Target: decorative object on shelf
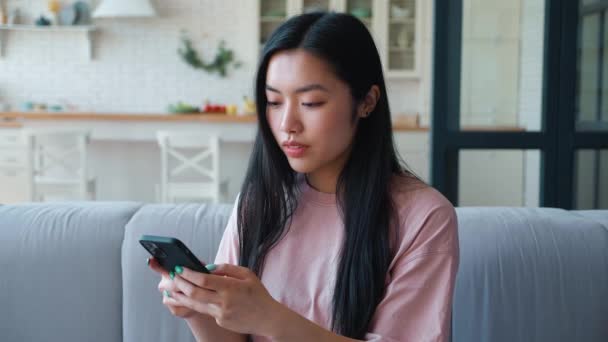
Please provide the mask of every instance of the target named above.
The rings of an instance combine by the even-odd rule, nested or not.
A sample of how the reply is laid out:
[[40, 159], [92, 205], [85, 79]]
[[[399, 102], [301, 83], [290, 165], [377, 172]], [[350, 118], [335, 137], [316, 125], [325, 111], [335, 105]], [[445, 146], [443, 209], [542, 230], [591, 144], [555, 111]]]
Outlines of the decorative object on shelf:
[[59, 23], [59, 15], [58, 15], [61, 9], [61, 5], [59, 1], [57, 0], [50, 0], [48, 3], [48, 7], [49, 11], [53, 14], [54, 22], [57, 26]]
[[229, 115], [237, 115], [238, 111], [238, 106], [234, 104], [231, 104], [226, 106], [226, 114]]
[[255, 101], [254, 101], [250, 99], [246, 96], [244, 96], [243, 99], [243, 114], [255, 114], [257, 109], [256, 110], [256, 106]]
[[76, 19], [76, 12], [73, 6], [63, 6], [59, 12], [58, 17], [58, 25], [60, 25], [69, 26], [74, 24]]
[[205, 101], [205, 105], [201, 108], [201, 112], [206, 113], [222, 114], [226, 113], [227, 109], [227, 106], [223, 105], [215, 104], [210, 103], [209, 101]]
[[370, 18], [371, 16], [371, 11], [369, 8], [361, 7], [356, 7], [358, 8], [353, 8], [350, 12], [350, 14], [358, 18], [365, 19]]
[[416, 128], [420, 127], [420, 116], [417, 112], [416, 114], [400, 114], [396, 115], [393, 119], [393, 125], [403, 126], [412, 128]]
[[168, 107], [169, 112], [174, 113], [186, 114], [199, 113], [199, 109], [198, 107], [187, 104], [181, 101], [180, 101], [176, 104], [170, 104]]
[[49, 26], [51, 25], [51, 21], [42, 15], [35, 21], [35, 25], [38, 26]]
[[40, 112], [48, 110], [47, 109], [47, 105], [44, 103], [35, 103], [32, 110]]
[[397, 5], [392, 4], [391, 9], [391, 17], [396, 19], [400, 19], [409, 18], [411, 13], [409, 8], [403, 8]]
[[286, 15], [286, 14], [285, 10], [281, 9], [273, 9], [263, 13], [264, 18], [265, 17], [285, 17]]
[[20, 107], [20, 110], [24, 112], [32, 111], [34, 107], [34, 103], [30, 101], [28, 101], [23, 103], [22, 103]]
[[181, 40], [183, 46], [178, 49], [178, 53], [186, 63], [196, 69], [202, 69], [209, 73], [217, 72], [222, 77], [226, 77], [227, 73], [227, 69], [231, 64], [234, 68], [238, 68], [241, 66], [241, 62], [234, 60], [234, 54], [232, 50], [225, 47], [225, 42], [221, 41], [219, 45], [218, 50], [212, 62], [206, 63], [200, 58], [197, 51], [192, 47], [192, 42], [183, 30]]
[[156, 12], [154, 8], [150, 3], [149, 0], [104, 0], [97, 7], [93, 13], [93, 18], [128, 17], [156, 17]]
[[1, 0], [0, 3], [0, 25], [5, 25], [7, 22], [7, 14], [5, 7], [4, 9], [4, 4]]
[[409, 35], [407, 30], [402, 30], [404, 29], [400, 30], [398, 35], [397, 36], [397, 43], [396, 45], [401, 48], [409, 48], [410, 46], [409, 39]]
[[19, 24], [20, 17], [20, 13], [19, 8], [16, 8], [12, 10], [8, 16], [8, 19], [7, 24], [10, 25], [15, 25]]
[[76, 12], [76, 19], [74, 24], [77, 25], [89, 25], [92, 23], [91, 16], [91, 11], [89, 6], [87, 2], [81, 1], [76, 1], [73, 6]]
[[48, 111], [53, 112], [59, 112], [63, 111], [63, 107], [61, 105], [56, 104], [48, 106]]

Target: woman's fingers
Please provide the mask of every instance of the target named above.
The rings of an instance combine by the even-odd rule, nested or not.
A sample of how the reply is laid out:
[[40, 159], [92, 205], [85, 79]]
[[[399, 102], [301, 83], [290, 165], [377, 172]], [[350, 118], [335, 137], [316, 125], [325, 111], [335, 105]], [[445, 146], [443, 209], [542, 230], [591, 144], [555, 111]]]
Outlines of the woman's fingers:
[[236, 279], [232, 279], [227, 277], [211, 274], [207, 274], [199, 272], [194, 271], [185, 267], [180, 267], [178, 273], [180, 277], [184, 279], [188, 282], [200, 288], [203, 288], [208, 290], [217, 291], [228, 288]]
[[165, 290], [171, 292], [180, 292], [171, 278], [167, 276], [162, 276], [160, 281], [158, 285], [158, 289], [162, 294]]
[[171, 313], [173, 315], [179, 317], [186, 318], [195, 314], [197, 312], [187, 307], [182, 305], [172, 297], [169, 297], [163, 294], [163, 303]]
[[158, 262], [155, 258], [151, 257], [147, 259], [148, 266], [154, 271], [163, 275], [169, 276], [169, 274]]
[[209, 290], [205, 288], [198, 287], [198, 286], [181, 277], [181, 275], [176, 275], [172, 282], [176, 289], [179, 294], [182, 294], [195, 301], [207, 304], [220, 304], [221, 300], [220, 295], [215, 291]]
[[214, 275], [226, 276], [242, 280], [246, 280], [256, 275], [247, 268], [240, 266], [228, 264], [221, 264], [216, 266], [215, 270], [213, 272]]
[[172, 275], [168, 272], [152, 257], [147, 259], [147, 263], [150, 268], [161, 275], [161, 279], [158, 285], [158, 289], [162, 296], [162, 302], [174, 316], [179, 317], [186, 318], [196, 314], [196, 312], [176, 301], [171, 295], [181, 294], [173, 281], [174, 274]]
[[213, 304], [209, 302], [203, 301], [187, 296], [182, 293], [178, 292], [170, 295], [171, 297], [171, 303], [176, 303], [175, 305], [188, 308], [197, 312], [200, 313], [216, 317], [220, 312], [218, 305]]

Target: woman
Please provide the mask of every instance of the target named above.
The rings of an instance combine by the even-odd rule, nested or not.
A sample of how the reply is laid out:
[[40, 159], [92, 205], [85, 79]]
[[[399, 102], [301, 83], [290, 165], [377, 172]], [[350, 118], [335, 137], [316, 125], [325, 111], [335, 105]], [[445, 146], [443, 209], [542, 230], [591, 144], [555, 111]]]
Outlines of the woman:
[[360, 21], [350, 15], [331, 13], [315, 13], [294, 17], [279, 27], [266, 44], [257, 74], [256, 95], [259, 129], [243, 186], [219, 248], [215, 264], [207, 266], [213, 274], [207, 275], [179, 267], [168, 275], [153, 259], [150, 266], [163, 275], [158, 288], [164, 293], [163, 302], [174, 315], [185, 318], [198, 341], [245, 341], [248, 337], [255, 341], [446, 341], [449, 335], [452, 296], [459, 255], [456, 217], [453, 206], [437, 191], [426, 185], [401, 165], [394, 147], [389, 109], [380, 59], [371, 35]]

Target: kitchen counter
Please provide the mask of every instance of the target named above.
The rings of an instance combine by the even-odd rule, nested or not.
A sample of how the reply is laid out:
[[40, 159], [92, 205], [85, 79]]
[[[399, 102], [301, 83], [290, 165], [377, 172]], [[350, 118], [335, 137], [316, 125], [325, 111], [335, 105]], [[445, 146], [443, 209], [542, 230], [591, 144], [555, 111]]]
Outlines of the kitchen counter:
[[[241, 115], [231, 116], [219, 113], [187, 114], [144, 114], [122, 113], [91, 113], [45, 112], [0, 112], [0, 122], [48, 121], [93, 121], [116, 122], [152, 123], [156, 122], [181, 123], [186, 123], [190, 122], [195, 123], [232, 124], [252, 124], [257, 123], [256, 115]], [[393, 124], [394, 131], [402, 131], [425, 132], [429, 130], [428, 127], [419, 127], [406, 120], [406, 121], [397, 119]]]
[[38, 120], [72, 120], [95, 121], [127, 121], [131, 122], [135, 121], [139, 122], [154, 121], [172, 121], [215, 122], [238, 123], [247, 123], [256, 122], [256, 115], [247, 115], [231, 116], [220, 113], [184, 114], [131, 114], [127, 113], [123, 114], [115, 113], [100, 113], [40, 112], [0, 112], [0, 119], [7, 121]]
[[7, 125], [21, 125], [25, 128], [61, 128], [68, 127], [76, 129], [85, 129], [91, 131], [91, 140], [110, 141], [141, 142], [156, 142], [156, 132], [160, 130], [196, 130], [202, 134], [217, 135], [224, 142], [251, 143], [255, 137], [257, 122], [255, 115], [230, 116], [225, 114], [159, 114], [109, 113], [63, 112], [0, 112], [0, 123]]

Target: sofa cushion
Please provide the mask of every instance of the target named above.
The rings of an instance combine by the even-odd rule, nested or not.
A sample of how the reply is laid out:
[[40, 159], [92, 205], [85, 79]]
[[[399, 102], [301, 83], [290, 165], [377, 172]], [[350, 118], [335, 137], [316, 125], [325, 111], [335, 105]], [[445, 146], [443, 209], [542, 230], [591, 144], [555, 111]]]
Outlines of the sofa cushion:
[[[487, 341], [498, 342], [505, 341], [606, 341], [608, 334], [607, 318], [608, 312], [608, 230], [595, 220], [560, 209], [538, 208], [457, 208], [461, 256], [460, 267], [457, 277], [453, 309], [453, 342]], [[608, 219], [603, 213], [601, 220], [607, 223]]]
[[10, 205], [0, 206], [0, 271], [0, 341], [120, 341], [122, 328], [121, 305], [121, 268], [120, 261], [121, 245], [125, 225], [140, 205], [135, 203], [78, 202], [69, 203]]
[[127, 225], [123, 245], [123, 322], [124, 330], [123, 341], [144, 341], [148, 342], [161, 341], [194, 341], [189, 329], [183, 320], [172, 316], [162, 303], [162, 298], [157, 288], [160, 277], [148, 268], [145, 261], [149, 254], [140, 246], [138, 241], [141, 235], [146, 234], [176, 237], [186, 244], [194, 254], [206, 263], [213, 262], [217, 249], [230, 215], [232, 205], [183, 204], [181, 205], [147, 205], [141, 208]]

